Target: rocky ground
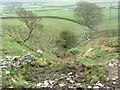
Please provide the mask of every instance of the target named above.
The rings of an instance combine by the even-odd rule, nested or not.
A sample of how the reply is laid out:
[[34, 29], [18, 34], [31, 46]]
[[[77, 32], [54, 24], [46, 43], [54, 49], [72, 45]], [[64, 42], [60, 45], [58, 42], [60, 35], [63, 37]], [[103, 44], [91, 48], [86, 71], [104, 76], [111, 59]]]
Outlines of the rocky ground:
[[106, 66], [109, 74], [108, 73], [107, 84], [109, 87], [114, 87], [118, 88], [119, 84], [120, 85], [118, 81], [118, 70], [119, 66], [118, 68], [119, 60], [114, 60], [108, 63], [107, 64]]
[[[96, 88], [94, 89], [103, 88], [118, 88], [119, 85], [118, 80], [118, 60], [112, 60], [111, 62], [107, 62], [105, 65], [108, 71], [108, 76], [106, 82], [104, 84], [99, 81], [93, 85], [87, 85], [87, 86], [83, 84], [85, 76], [84, 74], [84, 70], [85, 66], [81, 64], [77, 64], [77, 67], [74, 66], [70, 67], [72, 65], [66, 65], [64, 66], [69, 68], [66, 69], [61, 67], [61, 69], [56, 69], [58, 70], [54, 71], [53, 72], [57, 72], [56, 73], [52, 73], [52, 67], [50, 72], [49, 70], [51, 64], [48, 65], [50, 66], [46, 68], [44, 67], [45, 63], [43, 66], [39, 66], [40, 68], [38, 69], [40, 72], [38, 73], [46, 73], [44, 74], [49, 76], [42, 77], [38, 76], [38, 75], [37, 69], [32, 69], [28, 70], [27, 70], [26, 74], [30, 75], [29, 76], [29, 78], [25, 79], [35, 83], [34, 87], [37, 88], [84, 88], [82, 87], [91, 88]], [[33, 64], [34, 60], [38, 59], [33, 55], [27, 55], [25, 56], [20, 58], [19, 56], [11, 57], [12, 56], [7, 56], [5, 60], [0, 61], [0, 65], [3, 70], [6, 70], [6, 75], [9, 75], [10, 73], [9, 69], [12, 67], [13, 68], [17, 70], [21, 68], [23, 65], [27, 65], [28, 63]], [[13, 79], [12, 77], [12, 81], [15, 82], [17, 82]], [[27, 82], [24, 84], [28, 85], [29, 83]], [[48, 70], [48, 72], [46, 71], [44, 70]]]

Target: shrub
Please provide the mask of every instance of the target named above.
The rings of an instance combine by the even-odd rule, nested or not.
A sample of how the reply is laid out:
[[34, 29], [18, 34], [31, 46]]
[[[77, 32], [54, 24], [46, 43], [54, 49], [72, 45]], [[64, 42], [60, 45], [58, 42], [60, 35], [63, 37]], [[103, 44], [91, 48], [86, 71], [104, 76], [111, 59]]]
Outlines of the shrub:
[[78, 38], [73, 32], [65, 30], [66, 31], [62, 31], [59, 36], [59, 38], [56, 43], [59, 49], [61, 50], [61, 49], [66, 51], [67, 50], [73, 47], [77, 44]]

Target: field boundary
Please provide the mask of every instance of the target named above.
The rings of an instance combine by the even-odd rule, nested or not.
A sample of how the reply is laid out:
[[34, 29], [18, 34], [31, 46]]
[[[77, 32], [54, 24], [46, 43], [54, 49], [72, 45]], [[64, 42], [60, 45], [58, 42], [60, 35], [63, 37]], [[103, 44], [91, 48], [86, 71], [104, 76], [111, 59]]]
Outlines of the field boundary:
[[80, 23], [74, 20], [70, 19], [57, 16], [42, 16], [30, 17], [15, 17], [9, 16], [11, 17], [1, 17], [0, 19], [11, 19], [24, 18], [49, 18], [58, 19], [70, 21], [74, 23], [76, 23], [80, 25], [82, 25]]

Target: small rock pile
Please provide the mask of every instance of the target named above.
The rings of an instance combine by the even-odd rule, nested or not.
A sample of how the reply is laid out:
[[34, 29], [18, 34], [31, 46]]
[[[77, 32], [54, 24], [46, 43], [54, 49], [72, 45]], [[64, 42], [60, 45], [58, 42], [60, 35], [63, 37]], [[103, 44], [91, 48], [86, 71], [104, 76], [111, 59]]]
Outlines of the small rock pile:
[[106, 66], [108, 70], [108, 75], [109, 73], [107, 80], [107, 85], [110, 87], [118, 87], [119, 86], [118, 79], [118, 67], [119, 61], [117, 60], [112, 60], [112, 61], [107, 63], [107, 66]]
[[41, 87], [44, 88], [42, 87], [47, 88], [63, 88], [67, 87], [68, 88], [72, 88], [81, 87], [82, 86], [81, 83], [76, 81], [76, 78], [80, 77], [77, 75], [75, 75], [71, 72], [66, 75], [64, 74], [61, 74], [59, 78], [54, 78], [56, 79], [52, 80], [49, 79], [42, 82], [37, 83], [36, 87], [39, 87], [37, 88]]
[[1, 60], [0, 61], [0, 67], [3, 69], [8, 69], [12, 67], [15, 69], [17, 69], [24, 65], [29, 64], [27, 63], [31, 64], [34, 63], [32, 62], [38, 58], [33, 55], [26, 55], [21, 57], [19, 56], [12, 56], [14, 57], [10, 56], [6, 56], [6, 58]]

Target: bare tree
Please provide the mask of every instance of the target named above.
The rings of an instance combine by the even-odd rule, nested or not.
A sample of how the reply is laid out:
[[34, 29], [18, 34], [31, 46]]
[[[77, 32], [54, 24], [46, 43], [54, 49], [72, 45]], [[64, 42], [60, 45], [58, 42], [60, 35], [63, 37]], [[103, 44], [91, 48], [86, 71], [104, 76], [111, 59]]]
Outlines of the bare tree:
[[33, 31], [37, 28], [39, 28], [39, 29], [43, 27], [43, 26], [44, 25], [40, 24], [41, 18], [36, 18], [37, 14], [36, 16], [32, 11], [27, 11], [23, 8], [18, 8], [16, 13], [17, 13], [18, 16], [22, 18], [19, 19], [24, 23], [25, 23], [25, 24], [29, 30], [29, 34], [28, 34], [27, 38], [24, 39], [24, 43], [25, 42], [30, 39], [31, 36]]
[[77, 6], [74, 10], [75, 14], [75, 16], [77, 20], [80, 24], [85, 26], [89, 28], [90, 30], [94, 30], [94, 26], [98, 24], [100, 24], [98, 23], [102, 20], [103, 12], [102, 14], [102, 9], [98, 6], [93, 3], [85, 2], [79, 2], [78, 1]]

